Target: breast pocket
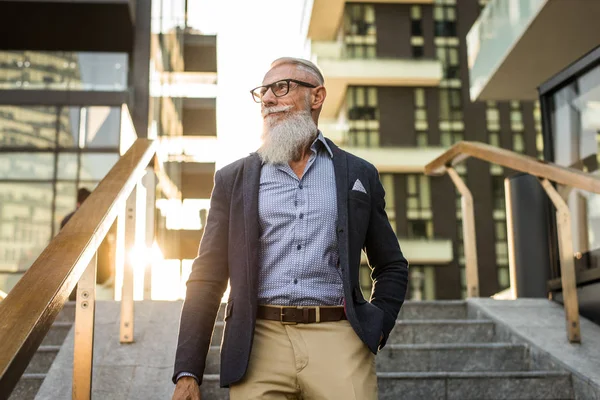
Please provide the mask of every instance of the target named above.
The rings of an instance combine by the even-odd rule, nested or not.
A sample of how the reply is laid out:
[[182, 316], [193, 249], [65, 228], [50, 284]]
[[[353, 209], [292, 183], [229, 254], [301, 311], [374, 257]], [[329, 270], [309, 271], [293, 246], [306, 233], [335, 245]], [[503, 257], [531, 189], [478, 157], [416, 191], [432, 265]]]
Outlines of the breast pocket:
[[356, 232], [363, 234], [365, 233], [368, 226], [370, 216], [371, 202], [370, 196], [362, 192], [354, 190], [351, 190], [349, 194], [349, 227]]

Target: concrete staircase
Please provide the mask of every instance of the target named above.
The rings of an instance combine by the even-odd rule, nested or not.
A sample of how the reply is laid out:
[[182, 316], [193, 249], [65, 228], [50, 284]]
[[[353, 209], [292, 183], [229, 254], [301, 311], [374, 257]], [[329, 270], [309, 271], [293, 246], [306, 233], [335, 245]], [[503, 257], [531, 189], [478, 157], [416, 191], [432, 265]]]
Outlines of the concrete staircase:
[[[469, 315], [466, 302], [461, 301], [433, 302], [408, 302], [404, 305], [396, 326], [386, 346], [377, 356], [377, 365], [380, 400], [403, 399], [485, 400], [491, 399], [575, 399], [570, 373], [544, 369], [532, 356], [527, 344], [498, 341], [494, 322]], [[223, 323], [219, 322], [216, 327], [207, 363], [202, 391], [205, 399], [228, 399], [227, 391], [218, 388], [219, 354], [219, 345], [222, 335]]]
[[11, 394], [10, 400], [33, 400], [42, 384], [64, 341], [73, 325], [75, 318], [75, 302], [67, 302], [59, 314], [31, 361], [16, 387]]

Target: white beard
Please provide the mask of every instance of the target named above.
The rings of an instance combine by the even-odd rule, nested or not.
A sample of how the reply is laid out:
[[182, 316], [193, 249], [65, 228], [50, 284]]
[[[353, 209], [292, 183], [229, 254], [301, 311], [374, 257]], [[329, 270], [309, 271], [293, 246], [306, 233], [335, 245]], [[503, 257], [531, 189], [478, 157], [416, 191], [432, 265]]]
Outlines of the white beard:
[[[262, 146], [257, 151], [263, 162], [271, 164], [285, 164], [291, 161], [296, 161], [300, 159], [304, 150], [309, 144], [313, 142], [317, 135], [317, 127], [309, 111], [290, 112], [285, 111], [276, 117], [267, 117], [263, 122]], [[275, 108], [263, 110], [263, 116], [279, 109]]]

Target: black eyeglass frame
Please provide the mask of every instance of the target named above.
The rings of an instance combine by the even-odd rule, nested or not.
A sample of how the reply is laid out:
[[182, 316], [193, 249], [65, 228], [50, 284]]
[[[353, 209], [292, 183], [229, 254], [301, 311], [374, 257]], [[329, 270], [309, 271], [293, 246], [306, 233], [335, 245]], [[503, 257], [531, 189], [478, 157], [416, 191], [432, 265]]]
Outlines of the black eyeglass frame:
[[[290, 82], [292, 82], [305, 87], [311, 88], [315, 88], [319, 87], [319, 86], [306, 82], [293, 79], [283, 79], [272, 83], [268, 85], [260, 86], [250, 90], [253, 100], [257, 103], [262, 103], [262, 97], [267, 93], [270, 88], [272, 92], [276, 97], [281, 97], [285, 96], [289, 93], [290, 89]], [[287, 91], [283, 94], [279, 95], [273, 90], [273, 86], [281, 82], [286, 82], [287, 86]], [[259, 99], [255, 94], [255, 91], [262, 88], [266, 88], [266, 90], [261, 94]]]

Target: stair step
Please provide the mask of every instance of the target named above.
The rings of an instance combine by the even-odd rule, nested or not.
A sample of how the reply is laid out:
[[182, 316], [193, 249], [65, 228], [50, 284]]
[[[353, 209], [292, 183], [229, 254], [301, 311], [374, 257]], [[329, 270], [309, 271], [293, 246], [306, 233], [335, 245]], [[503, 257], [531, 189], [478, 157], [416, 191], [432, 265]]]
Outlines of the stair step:
[[518, 400], [555, 400], [574, 399], [570, 374], [561, 372], [547, 371], [526, 371], [522, 372], [472, 372], [404, 373], [378, 373], [379, 400], [414, 399], [474, 400], [499, 400], [503, 399]]
[[76, 310], [75, 306], [76, 302], [72, 301], [69, 301], [64, 304], [63, 308], [59, 313], [56, 319], [55, 318], [55, 322], [74, 322], [75, 320], [75, 310]]
[[42, 342], [42, 346], [62, 345], [72, 326], [73, 326], [73, 322], [54, 322], [51, 327], [47, 334]]
[[479, 343], [490, 342], [494, 339], [495, 333], [494, 322], [487, 320], [398, 320], [395, 327], [388, 340], [387, 344], [414, 344], [437, 343]]
[[448, 301], [408, 301], [403, 304], [398, 318], [404, 320], [434, 320], [438, 319], [442, 320], [453, 319], [467, 319], [467, 306], [465, 301], [459, 300], [450, 300]]
[[8, 400], [32, 400], [34, 399], [46, 376], [46, 374], [36, 373], [24, 373], [21, 377], [15, 388], [12, 392]]
[[40, 346], [32, 358], [25, 372], [27, 374], [40, 374], [47, 373], [51, 366], [61, 346], [49, 345], [51, 346]]
[[[491, 342], [495, 336], [494, 322], [487, 320], [398, 320], [395, 327], [388, 340], [387, 344], [410, 344], [433, 343], [482, 343]], [[215, 325], [211, 345], [216, 346], [220, 346], [222, 338], [224, 323], [218, 320]]]
[[522, 344], [502, 343], [478, 343], [476, 344], [428, 344], [390, 345], [381, 350], [376, 358], [378, 371], [385, 372], [442, 372], [509, 371], [524, 371], [529, 369], [529, 352], [528, 347]]
[[[574, 398], [571, 382], [570, 374], [561, 372], [545, 371], [528, 371], [524, 372], [456, 372], [378, 373], [379, 400], [420, 400], [424, 399], [433, 400], [499, 400], [503, 399], [518, 400], [570, 400]], [[229, 398], [227, 390], [219, 388], [219, 376], [215, 374], [206, 374], [203, 379], [203, 383], [201, 387], [203, 398], [218, 400], [224, 400]]]

